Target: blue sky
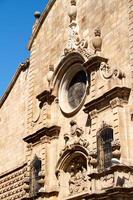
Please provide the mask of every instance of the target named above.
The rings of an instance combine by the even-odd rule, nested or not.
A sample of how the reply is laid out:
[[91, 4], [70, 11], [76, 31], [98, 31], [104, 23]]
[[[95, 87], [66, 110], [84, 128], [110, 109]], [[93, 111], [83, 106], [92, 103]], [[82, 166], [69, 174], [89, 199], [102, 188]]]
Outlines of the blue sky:
[[25, 59], [29, 57], [29, 53], [27, 49], [27, 45], [30, 37], [31, 35], [32, 28], [34, 21], [34, 11], [38, 11], [42, 12], [45, 8], [48, 1], [49, 0], [0, 0], [0, 97], [2, 96], [10, 82], [14, 74], [20, 63], [25, 61]]

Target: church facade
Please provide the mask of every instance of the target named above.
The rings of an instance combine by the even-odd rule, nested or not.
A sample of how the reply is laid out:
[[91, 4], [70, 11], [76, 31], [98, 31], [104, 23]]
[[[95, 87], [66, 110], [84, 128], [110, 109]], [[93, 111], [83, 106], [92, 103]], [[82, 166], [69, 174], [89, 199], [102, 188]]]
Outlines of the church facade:
[[30, 40], [28, 46], [30, 53], [30, 58], [20, 65], [9, 86], [0, 101], [0, 132], [1, 136], [0, 145], [0, 200], [41, 200], [45, 199], [74, 200], [125, 200], [133, 199], [133, 83], [133, 0], [113, 0], [109, 1], [105, 0], [51, 0], [42, 14], [35, 12], [35, 22]]

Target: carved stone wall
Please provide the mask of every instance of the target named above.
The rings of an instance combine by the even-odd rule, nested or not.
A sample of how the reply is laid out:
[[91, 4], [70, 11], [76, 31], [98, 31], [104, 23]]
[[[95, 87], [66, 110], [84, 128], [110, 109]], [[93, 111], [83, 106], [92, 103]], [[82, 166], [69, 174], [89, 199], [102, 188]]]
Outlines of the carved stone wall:
[[25, 197], [24, 182], [25, 176], [27, 169], [27, 167], [25, 163], [24, 165], [23, 165], [18, 168], [13, 170], [14, 171], [9, 172], [6, 174], [0, 176], [0, 199], [3, 200], [1, 199], [6, 200], [4, 199], [10, 200], [14, 199], [19, 200], [24, 198]]
[[[25, 159], [26, 165], [4, 175], [0, 175], [0, 199], [10, 200], [19, 199], [83, 199], [121, 199], [126, 195], [132, 197], [131, 190], [133, 186], [132, 181], [132, 161], [133, 157], [132, 116], [133, 111], [131, 90], [132, 86], [132, 52], [132, 34], [132, 0], [113, 1], [87, 0], [53, 0], [48, 2], [48, 6], [40, 18], [38, 14], [29, 43], [30, 57], [30, 64], [29, 69], [24, 70], [18, 78], [15, 84], [10, 86], [10, 90], [7, 98], [1, 108], [0, 113], [3, 116], [0, 121], [0, 131], [1, 137], [0, 144], [1, 172], [16, 165], [18, 161]], [[110, 128], [113, 135], [108, 144], [111, 150], [110, 157], [110, 164], [100, 170], [98, 166], [100, 162], [98, 138], [102, 131]], [[117, 162], [114, 167], [111, 162], [113, 157]], [[129, 166], [119, 165], [120, 162], [130, 165]], [[39, 164], [39, 169], [35, 164], [37, 160]], [[103, 153], [105, 158], [105, 150], [103, 145]], [[100, 143], [104, 144], [104, 140]]]

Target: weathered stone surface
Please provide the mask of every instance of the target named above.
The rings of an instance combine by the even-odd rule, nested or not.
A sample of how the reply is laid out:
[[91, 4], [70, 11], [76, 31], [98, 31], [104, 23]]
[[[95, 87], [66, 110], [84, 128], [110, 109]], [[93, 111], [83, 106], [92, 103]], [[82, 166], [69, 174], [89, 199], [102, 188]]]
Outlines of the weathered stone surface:
[[[47, 9], [36, 22], [33, 28], [33, 32], [29, 45], [30, 55], [29, 64], [20, 69], [0, 103], [0, 132], [1, 136], [0, 145], [0, 156], [1, 160], [0, 169], [0, 174], [4, 174], [4, 179], [0, 177], [0, 187], [4, 186], [0, 195], [0, 199], [33, 199], [31, 198], [43, 199], [47, 198], [52, 199], [100, 199], [108, 199], [107, 195], [113, 198], [118, 199], [127, 198], [132, 199], [131, 189], [133, 186], [132, 168], [122, 165], [110, 166], [112, 157], [132, 167], [133, 153], [132, 155], [133, 137], [132, 131], [133, 123], [132, 117], [133, 113], [133, 94], [132, 89], [133, 85], [132, 66], [132, 11], [133, 4], [131, 0], [124, 0], [120, 1], [94, 0], [90, 1], [86, 0], [54, 0], [49, 2]], [[19, 174], [18, 163], [22, 167], [25, 161], [26, 168], [24, 172], [22, 193], [16, 189], [11, 195], [12, 189], [1, 182], [10, 176], [16, 170]], [[17, 188], [15, 184], [10, 186]]]

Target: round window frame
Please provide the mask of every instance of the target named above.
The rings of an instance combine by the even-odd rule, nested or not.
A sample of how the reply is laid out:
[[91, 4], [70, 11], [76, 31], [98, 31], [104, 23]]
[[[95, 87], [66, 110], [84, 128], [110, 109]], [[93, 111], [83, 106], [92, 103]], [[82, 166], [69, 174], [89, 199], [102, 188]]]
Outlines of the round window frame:
[[[86, 71], [82, 64], [78, 63], [74, 64], [70, 67], [68, 69], [65, 74], [64, 74], [60, 83], [59, 92], [59, 102], [60, 108], [63, 113], [68, 116], [72, 116], [73, 115], [79, 111], [83, 104], [87, 93], [88, 83], [88, 76]], [[81, 101], [78, 106], [77, 106], [74, 108], [71, 107], [68, 101], [68, 90], [71, 82], [75, 75], [79, 72], [83, 70], [86, 75], [86, 86], [84, 94]]]

